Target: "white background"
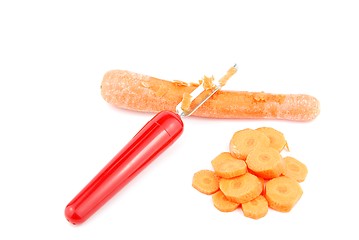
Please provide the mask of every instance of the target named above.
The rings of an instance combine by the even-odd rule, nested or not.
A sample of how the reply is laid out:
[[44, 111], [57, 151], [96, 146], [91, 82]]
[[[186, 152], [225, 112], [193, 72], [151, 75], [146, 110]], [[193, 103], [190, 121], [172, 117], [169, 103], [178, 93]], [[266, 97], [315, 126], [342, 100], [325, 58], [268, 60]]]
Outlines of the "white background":
[[[358, 171], [357, 136], [358, 132], [357, 93], [359, 58], [359, 9], [357, 1], [305, 1], [56, 1], [35, 1], [1, 1], [0, 6], [0, 229], [0, 239], [34, 238], [39, 239], [274, 239], [306, 239], [314, 237], [343, 237], [347, 239], [358, 239]], [[181, 138], [83, 225], [73, 227], [64, 217], [64, 207], [84, 186], [137, 132], [154, 115], [116, 109], [103, 100], [100, 94], [101, 80], [106, 71], [114, 69], [128, 70], [169, 80], [196, 81], [205, 74], [218, 76], [235, 63], [239, 64], [239, 71], [228, 83], [225, 89], [287, 93], [305, 93], [317, 97], [321, 104], [321, 113], [313, 122], [298, 122], [267, 120], [216, 120], [191, 117], [184, 120], [185, 130]], [[193, 173], [200, 169], [211, 168], [210, 161], [220, 152], [227, 151], [230, 138], [235, 131], [245, 128], [254, 128], [263, 126], [275, 127], [285, 134], [291, 150], [290, 154], [308, 165], [309, 173], [305, 182], [301, 184], [304, 194], [291, 213], [268, 212], [267, 216], [259, 220], [246, 219], [240, 211], [221, 213], [213, 207], [210, 197], [199, 193], [191, 187]]]

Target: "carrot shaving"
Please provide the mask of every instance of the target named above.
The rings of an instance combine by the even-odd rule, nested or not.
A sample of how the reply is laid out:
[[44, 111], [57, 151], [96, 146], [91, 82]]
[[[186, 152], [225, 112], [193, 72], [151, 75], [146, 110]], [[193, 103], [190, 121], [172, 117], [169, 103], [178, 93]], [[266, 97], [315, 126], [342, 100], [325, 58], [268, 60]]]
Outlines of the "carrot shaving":
[[219, 81], [219, 84], [222, 86], [224, 86], [231, 77], [237, 72], [237, 68], [233, 66], [234, 67], [232, 67], [227, 71], [226, 75], [222, 77]]
[[205, 90], [209, 90], [213, 89], [215, 85], [214, 86], [213, 80], [214, 82], [214, 78], [213, 76], [211, 77], [204, 76], [203, 79], [203, 87]]
[[183, 111], [189, 111], [190, 109], [191, 102], [192, 96], [188, 93], [187, 92], [183, 94], [183, 98], [182, 100], [181, 107]]

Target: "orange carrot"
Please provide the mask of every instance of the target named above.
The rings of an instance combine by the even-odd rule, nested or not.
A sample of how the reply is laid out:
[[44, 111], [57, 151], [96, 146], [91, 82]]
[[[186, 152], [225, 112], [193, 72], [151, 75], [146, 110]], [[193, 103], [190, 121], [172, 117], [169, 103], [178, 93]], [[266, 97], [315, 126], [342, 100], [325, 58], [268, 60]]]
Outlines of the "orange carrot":
[[212, 200], [214, 205], [219, 211], [226, 212], [231, 212], [237, 209], [240, 205], [241, 204], [233, 202], [229, 200], [228, 200], [224, 194], [220, 190], [218, 191], [212, 195]]
[[[278, 119], [300, 121], [309, 121], [315, 119], [318, 115], [320, 111], [319, 106], [319, 102], [315, 97], [304, 94], [275, 94], [260, 92], [254, 92], [218, 91], [199, 108], [193, 115], [196, 116], [212, 118], [269, 119]], [[103, 78], [101, 86], [101, 93], [103, 98], [109, 103], [117, 107], [131, 110], [149, 112], [158, 112], [164, 110], [174, 111], [177, 104], [181, 102], [184, 93], [189, 93], [194, 90], [196, 84], [187, 83], [180, 81], [169, 81], [124, 70], [113, 70], [107, 72]]]
[[267, 200], [270, 208], [282, 212], [289, 212], [301, 197], [303, 193], [302, 189], [298, 182], [291, 178], [284, 176], [279, 177], [269, 180], [266, 184], [266, 190], [265, 197]]
[[214, 193], [219, 190], [219, 184], [218, 179], [214, 172], [209, 170], [200, 170], [194, 174], [192, 181], [192, 186], [200, 192], [205, 194], [210, 195]]
[[263, 179], [265, 178], [259, 177], [258, 178], [260, 181], [262, 185], [262, 190], [261, 194], [264, 195], [265, 195], [265, 189], [266, 181], [268, 180]]
[[270, 139], [263, 133], [259, 131], [247, 128], [239, 131], [235, 132], [230, 141], [230, 151], [232, 155], [240, 159], [244, 160], [248, 157], [247, 156], [253, 149], [261, 147], [269, 146], [270, 142]]
[[246, 173], [247, 171], [247, 167], [246, 163], [242, 160], [235, 158], [228, 152], [222, 152], [222, 153], [212, 160], [211, 163], [216, 174], [218, 176], [226, 178], [230, 178], [242, 175]]
[[[195, 187], [208, 194], [212, 193], [212, 200], [215, 207], [219, 210], [225, 212], [233, 211], [241, 206], [244, 216], [255, 219], [263, 218], [267, 213], [269, 208], [282, 212], [287, 212], [292, 209], [302, 196], [303, 191], [299, 183], [305, 180], [308, 171], [306, 166], [298, 160], [292, 157], [288, 157], [282, 158], [280, 152], [287, 144], [283, 134], [274, 128], [266, 127], [262, 127], [255, 130], [247, 128], [236, 132], [232, 137], [230, 143], [230, 152], [223, 152], [216, 156], [211, 162], [214, 172], [209, 170], [201, 170], [212, 177], [216, 185], [209, 192], [207, 185], [200, 187]], [[192, 181], [197, 185], [196, 181], [200, 183], [207, 177], [199, 177], [199, 179]], [[203, 181], [208, 183], [208, 180]]]
[[273, 128], [269, 127], [262, 127], [255, 129], [262, 132], [270, 139], [270, 144], [269, 146], [279, 151], [279, 152], [283, 150], [284, 148], [288, 148], [288, 145], [286, 140], [283, 134], [279, 131]]
[[231, 67], [224, 76], [219, 80], [219, 84], [223, 87], [231, 77], [232, 76], [237, 72], [237, 68], [234, 66], [235, 67]]
[[283, 174], [285, 176], [292, 178], [297, 181], [299, 182], [303, 182], [305, 179], [307, 175], [308, 171], [306, 165], [301, 162], [298, 160], [292, 157], [287, 156], [287, 157], [284, 158], [285, 170]]
[[280, 154], [276, 149], [269, 147], [259, 148], [255, 149], [248, 154], [246, 161], [248, 168], [253, 171], [256, 175], [265, 179], [269, 179], [280, 176], [284, 171], [284, 164], [282, 158]]
[[268, 210], [268, 203], [266, 199], [263, 195], [259, 195], [259, 196], [252, 200], [248, 202], [242, 204], [242, 210], [244, 214], [244, 216], [255, 219], [258, 219], [263, 217], [267, 214]]
[[214, 77], [213, 76], [211, 77], [204, 76], [203, 79], [203, 85], [204, 89], [208, 90], [213, 88], [215, 86], [213, 82], [214, 81]]
[[191, 102], [191, 96], [190, 94], [186, 92], [186, 93], [183, 94], [183, 98], [181, 108], [186, 111], [189, 111], [190, 110]]
[[249, 201], [255, 198], [261, 194], [262, 190], [262, 184], [260, 180], [256, 176], [249, 173], [245, 173], [245, 174], [238, 177], [227, 179], [222, 177], [219, 182], [220, 189], [228, 200], [238, 203], [244, 203]]

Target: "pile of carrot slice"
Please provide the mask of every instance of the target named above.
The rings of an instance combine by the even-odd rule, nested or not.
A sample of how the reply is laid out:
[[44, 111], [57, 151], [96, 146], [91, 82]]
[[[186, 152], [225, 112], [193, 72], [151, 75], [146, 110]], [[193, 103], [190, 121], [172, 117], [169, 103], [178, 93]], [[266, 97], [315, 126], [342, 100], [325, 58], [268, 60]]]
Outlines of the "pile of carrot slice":
[[286, 139], [280, 131], [270, 127], [263, 127], [255, 129], [245, 129], [235, 132], [230, 141], [229, 152], [222, 152], [211, 161], [213, 170], [200, 170], [193, 175], [192, 186], [200, 192], [212, 196], [213, 205], [220, 211], [225, 212], [230, 212], [240, 208], [243, 212], [244, 216], [255, 219], [259, 219], [265, 216], [268, 212], [269, 208], [281, 212], [289, 212], [299, 200], [303, 193], [300, 183], [304, 181], [308, 172], [307, 167], [300, 161], [290, 156], [282, 157], [281, 152], [285, 149], [289, 151]]

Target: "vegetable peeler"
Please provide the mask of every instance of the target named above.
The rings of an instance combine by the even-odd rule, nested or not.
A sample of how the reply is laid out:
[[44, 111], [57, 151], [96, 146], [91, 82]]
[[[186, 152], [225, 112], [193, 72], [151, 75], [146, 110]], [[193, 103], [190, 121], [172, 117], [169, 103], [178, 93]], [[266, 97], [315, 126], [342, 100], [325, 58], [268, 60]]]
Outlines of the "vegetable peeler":
[[221, 79], [210, 83], [210, 87], [204, 81], [195, 89], [191, 93], [184, 96], [182, 101], [176, 107], [176, 113], [169, 111], [162, 111], [158, 113], [148, 122], [143, 127], [122, 149], [68, 204], [65, 209], [65, 216], [68, 221], [75, 225], [83, 223], [89, 218], [98, 210], [129, 182], [173, 143], [177, 140], [182, 133], [184, 125], [181, 118], [189, 116], [200, 107], [203, 103], [224, 86], [229, 78], [235, 74], [237, 70], [237, 66], [233, 65]]

